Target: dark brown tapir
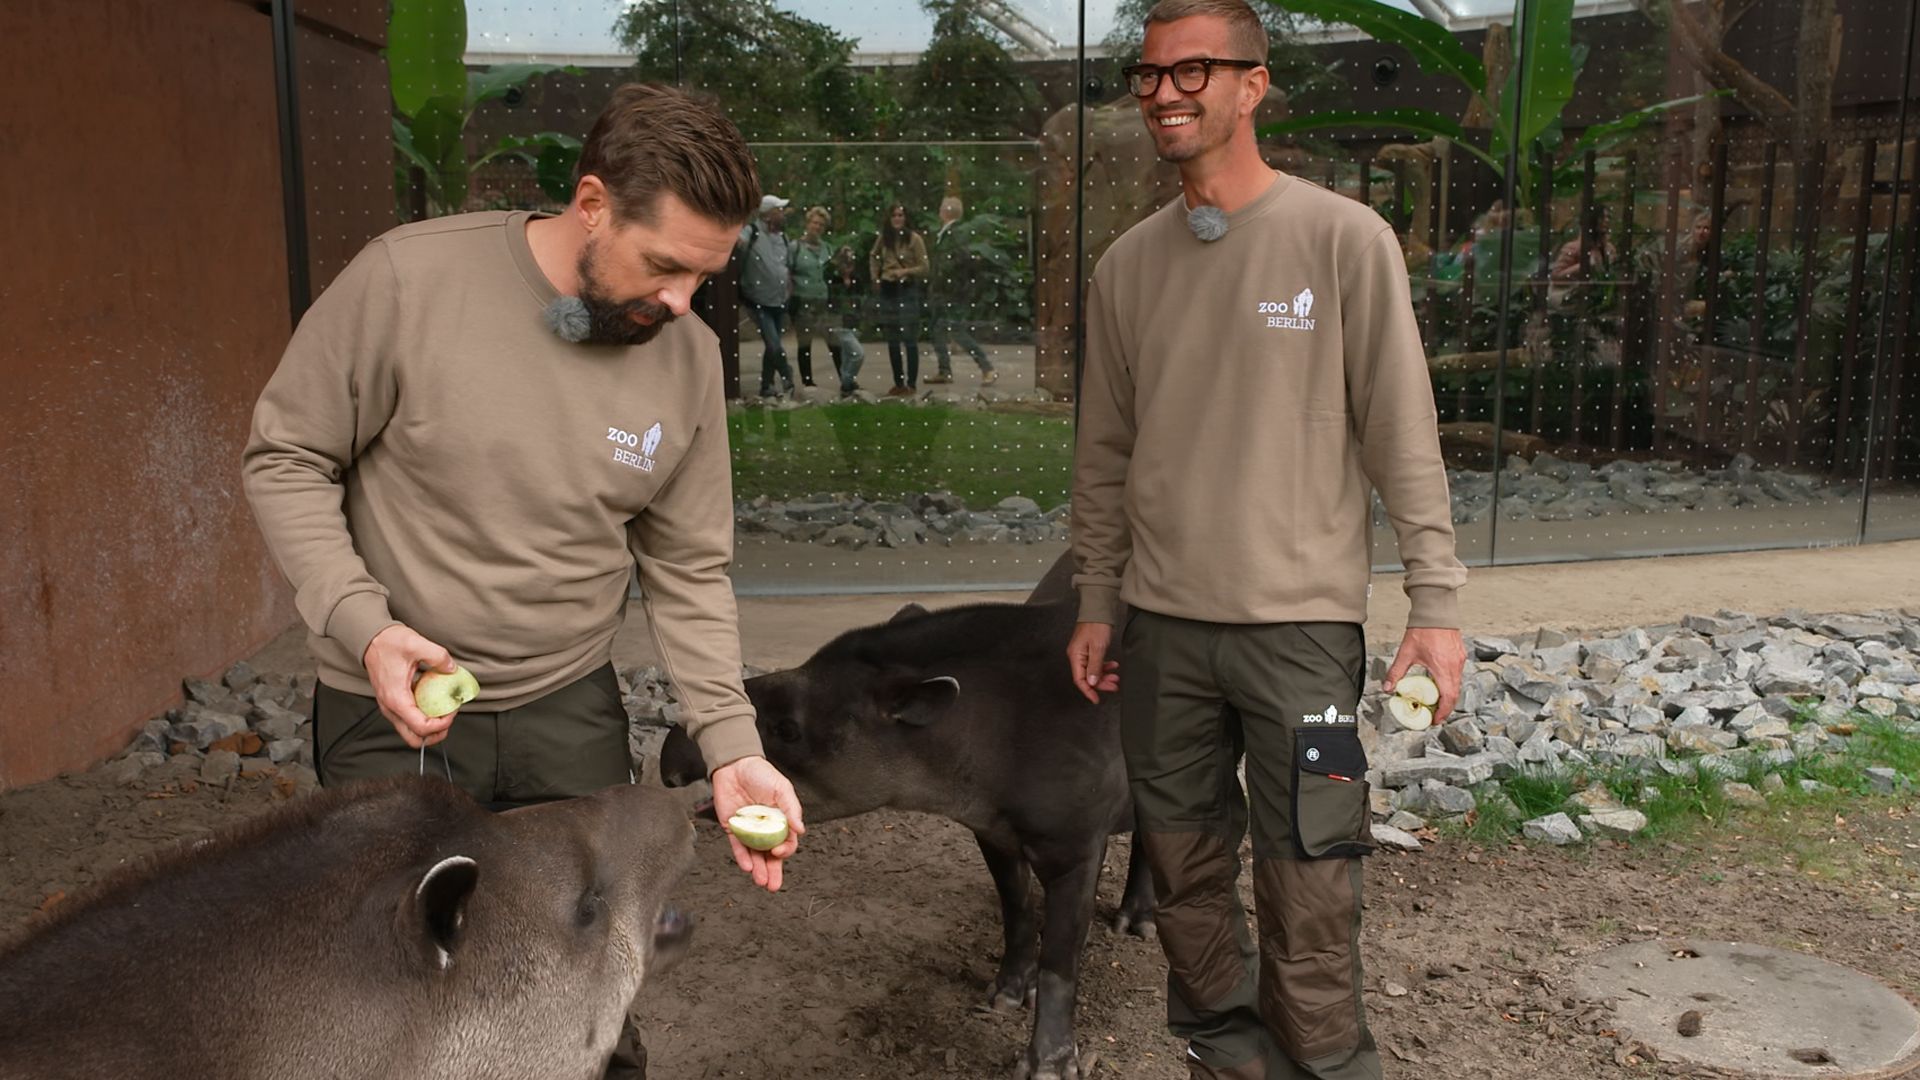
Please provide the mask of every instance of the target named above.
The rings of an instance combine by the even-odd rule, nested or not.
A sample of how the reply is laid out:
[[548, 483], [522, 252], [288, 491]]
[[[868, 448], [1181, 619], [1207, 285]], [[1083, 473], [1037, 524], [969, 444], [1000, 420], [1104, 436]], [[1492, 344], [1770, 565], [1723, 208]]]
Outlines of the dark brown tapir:
[[[1069, 557], [1063, 557], [1024, 604], [974, 604], [932, 612], [910, 605], [885, 624], [850, 631], [822, 647], [800, 667], [750, 679], [746, 683], [767, 755], [793, 782], [812, 823], [888, 807], [941, 815], [973, 830], [999, 894], [1006, 945], [989, 1000], [996, 1009], [1036, 1005], [1031, 1042], [1014, 1069], [1017, 1077], [1072, 1079], [1081, 1075], [1073, 1028], [1079, 962], [1091, 921], [1108, 836], [1133, 829], [1132, 804], [1120, 745], [1117, 695], [1092, 705], [1074, 687], [1065, 652], [1078, 612], [1070, 582]], [[1152, 880], [1136, 849], [1114, 926], [1146, 935], [1153, 931]], [[663, 781], [672, 786], [706, 778], [706, 770], [696, 745], [676, 728], [662, 746]], [[1044, 917], [1037, 924], [1029, 901], [1035, 876], [1045, 889]]]
[[67, 904], [0, 951], [0, 1080], [374, 1080], [590, 1080], [601, 1076], [641, 982], [685, 943], [686, 924], [665, 902], [692, 860], [693, 829], [684, 807], [660, 788], [624, 786], [586, 797], [494, 814], [439, 780], [405, 778], [324, 791], [207, 839], [167, 852]]

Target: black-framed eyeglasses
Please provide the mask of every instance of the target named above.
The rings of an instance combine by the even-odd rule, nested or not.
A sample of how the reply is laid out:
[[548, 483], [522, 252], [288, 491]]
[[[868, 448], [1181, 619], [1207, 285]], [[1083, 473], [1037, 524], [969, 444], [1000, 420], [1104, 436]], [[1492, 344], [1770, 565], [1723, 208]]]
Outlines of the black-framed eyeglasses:
[[1140, 99], [1150, 97], [1156, 93], [1162, 77], [1170, 73], [1176, 89], [1185, 94], [1199, 94], [1209, 85], [1212, 68], [1219, 67], [1247, 70], [1264, 66], [1263, 62], [1252, 60], [1207, 58], [1195, 58], [1168, 65], [1141, 63], [1129, 66], [1122, 70], [1129, 92]]

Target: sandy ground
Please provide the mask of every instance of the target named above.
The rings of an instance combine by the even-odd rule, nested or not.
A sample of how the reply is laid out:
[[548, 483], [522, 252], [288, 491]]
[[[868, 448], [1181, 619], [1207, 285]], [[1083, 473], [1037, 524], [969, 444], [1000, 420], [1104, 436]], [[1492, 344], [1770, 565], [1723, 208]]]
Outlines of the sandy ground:
[[[1689, 933], [1802, 949], [1867, 971], [1919, 996], [1920, 813], [1893, 801], [1807, 815], [1754, 812], [1687, 837], [1566, 851], [1443, 839], [1417, 855], [1380, 855], [1367, 862], [1366, 1001], [1391, 1077], [1611, 1077], [1650, 1075], [1657, 1067], [1628, 1062], [1602, 1006], [1577, 999], [1570, 983], [1582, 958], [1613, 943]], [[999, 947], [998, 915], [990, 883], [970, 835], [943, 820], [882, 812], [814, 827], [781, 895], [757, 894], [730, 864], [711, 825], [702, 836], [700, 861], [676, 899], [701, 921], [693, 953], [642, 997], [655, 1077], [819, 1078], [1006, 1075], [1025, 1040], [1029, 1016], [981, 1010]], [[1538, 626], [1584, 631], [1669, 622], [1688, 612], [1852, 611], [1920, 606], [1920, 544], [1477, 569], [1461, 599], [1468, 631], [1515, 635]], [[244, 780], [220, 789], [154, 783], [123, 789], [95, 770], [0, 794], [0, 939], [28, 928], [38, 908], [81, 890], [152, 848], [238, 820], [278, 801], [270, 781]], [[1180, 1047], [1162, 1028], [1164, 965], [1156, 945], [1095, 926], [1085, 954], [1077, 1031], [1097, 1077], [1181, 1078]], [[742, 630], [747, 660], [766, 667], [793, 664], [839, 630], [883, 619], [908, 599], [936, 606], [1020, 594], [936, 593], [743, 599]], [[1370, 637], [1380, 646], [1398, 639], [1406, 606], [1395, 576], [1377, 581]], [[309, 670], [301, 635], [290, 631], [250, 659], [264, 673]], [[1102, 916], [1117, 906], [1126, 841], [1116, 840], [1100, 895]], [[649, 635], [633, 626], [618, 641], [619, 665], [651, 662]]]

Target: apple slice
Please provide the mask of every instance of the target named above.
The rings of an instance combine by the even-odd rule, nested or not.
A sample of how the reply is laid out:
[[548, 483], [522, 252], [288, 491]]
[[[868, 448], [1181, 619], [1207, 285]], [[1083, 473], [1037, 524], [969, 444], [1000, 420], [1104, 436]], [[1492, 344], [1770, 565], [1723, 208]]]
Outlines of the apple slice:
[[1435, 681], [1425, 674], [1410, 673], [1404, 676], [1396, 683], [1394, 694], [1430, 708], [1437, 704], [1439, 697], [1439, 691]]
[[785, 814], [777, 808], [756, 804], [750, 804], [742, 807], [729, 818], [727, 824], [729, 830], [744, 846], [757, 851], [769, 851], [783, 843], [789, 837], [789, 826]]
[[1424, 730], [1431, 726], [1433, 719], [1432, 711], [1429, 707], [1396, 694], [1387, 699], [1386, 708], [1388, 713], [1396, 723], [1406, 730], [1413, 731]]
[[462, 705], [476, 698], [480, 688], [474, 676], [462, 666], [457, 665], [453, 673], [429, 671], [420, 676], [414, 686], [415, 703], [428, 718], [438, 718], [454, 712]]

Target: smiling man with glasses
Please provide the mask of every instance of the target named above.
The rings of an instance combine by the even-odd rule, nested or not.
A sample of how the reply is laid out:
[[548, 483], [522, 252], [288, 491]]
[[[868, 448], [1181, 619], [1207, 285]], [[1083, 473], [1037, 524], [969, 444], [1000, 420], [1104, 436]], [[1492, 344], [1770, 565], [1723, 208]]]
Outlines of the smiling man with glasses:
[[[1186, 1040], [1192, 1078], [1380, 1077], [1380, 1060], [1362, 1014], [1360, 945], [1361, 856], [1372, 848], [1366, 764], [1356, 721], [1364, 677], [1371, 538], [1370, 492], [1378, 492], [1396, 531], [1412, 613], [1385, 688], [1419, 663], [1442, 688], [1436, 718], [1451, 710], [1464, 660], [1455, 599], [1466, 573], [1457, 559], [1431, 389], [1397, 236], [1369, 207], [1273, 169], [1262, 160], [1252, 120], [1268, 89], [1266, 30], [1245, 0], [1162, 0], [1148, 13], [1141, 62], [1124, 70], [1161, 159], [1178, 165], [1184, 194], [1115, 241], [1091, 276], [1071, 515], [1081, 615], [1068, 652], [1073, 678], [1090, 699], [1118, 673], [1123, 740], [1142, 846], [1154, 875], [1158, 934], [1169, 963], [1169, 1030]], [[1236, 885], [1241, 841], [1251, 824], [1258, 944], [1250, 940]], [[1244, 753], [1247, 790], [1235, 772]]]

